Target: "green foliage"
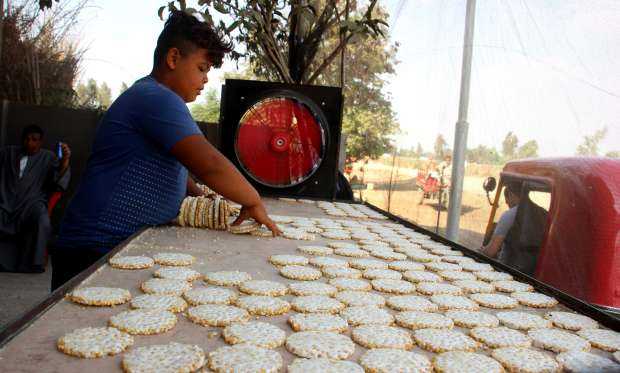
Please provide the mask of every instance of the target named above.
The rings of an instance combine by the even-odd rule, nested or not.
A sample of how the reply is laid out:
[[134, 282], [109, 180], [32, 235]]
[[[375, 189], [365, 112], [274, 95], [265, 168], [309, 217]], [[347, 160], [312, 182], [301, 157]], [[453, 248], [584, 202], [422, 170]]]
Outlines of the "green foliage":
[[438, 135], [435, 141], [434, 148], [434, 154], [436, 158], [441, 160], [445, 158], [445, 156], [450, 154], [450, 150], [448, 148], [447, 143], [442, 134], [438, 134]]
[[111, 90], [108, 85], [104, 82], [100, 85], [92, 78], [87, 81], [87, 84], [80, 83], [76, 88], [75, 106], [77, 107], [90, 109], [105, 110], [111, 105]]
[[129, 88], [125, 82], [122, 82], [120, 89], [119, 95], [123, 93]]
[[477, 147], [472, 149], [468, 149], [466, 155], [467, 161], [469, 162], [481, 164], [500, 164], [505, 163], [501, 156], [495, 148], [484, 146], [486, 145], [478, 145]]
[[514, 159], [517, 154], [518, 143], [518, 139], [516, 135], [512, 132], [508, 132], [505, 138], [502, 143], [502, 154], [506, 160]]
[[595, 131], [595, 133], [590, 136], [585, 135], [583, 143], [578, 146], [576, 151], [577, 155], [582, 156], [599, 156], [599, 146], [600, 142], [604, 139], [608, 131], [607, 127], [603, 127], [602, 129]]
[[518, 148], [518, 153], [517, 151], [518, 157], [519, 159], [528, 158], [533, 158], [538, 157], [538, 145], [536, 141], [534, 140], [530, 140]]
[[[205, 22], [212, 24], [221, 32], [237, 42], [239, 48], [230, 56], [235, 60], [246, 59], [259, 76], [270, 76], [272, 80], [290, 83], [302, 83], [313, 84], [326, 68], [335, 61], [345, 46], [365, 39], [386, 36], [387, 23], [374, 12], [377, 0], [369, 0], [363, 10], [358, 11], [358, 16], [346, 19], [345, 2], [336, 0], [255, 0], [251, 1], [227, 0], [198, 0], [198, 8], [187, 7], [185, 0], [171, 1], [158, 9], [158, 16], [163, 19], [165, 10], [182, 10], [201, 17]], [[323, 59], [318, 59], [318, 53], [323, 47], [323, 42], [329, 34], [337, 34], [341, 37], [338, 44], [326, 53], [327, 57]], [[352, 9], [356, 9], [357, 1], [351, 0]]]
[[200, 103], [193, 104], [190, 111], [194, 120], [209, 123], [215, 123], [219, 122], [220, 106], [220, 100], [217, 90], [210, 88], [212, 89], [208, 89], [204, 102]]
[[368, 156], [372, 158], [377, 158], [383, 154], [392, 150], [393, 148], [388, 137], [386, 137], [384, 131], [393, 132], [397, 130], [396, 122], [382, 123], [384, 114], [370, 111], [365, 109], [350, 108], [348, 113], [343, 117], [343, 132], [347, 134], [347, 157], [352, 158], [360, 158], [364, 156]]
[[610, 151], [605, 154], [605, 157], [614, 158], [620, 158], [620, 151]]

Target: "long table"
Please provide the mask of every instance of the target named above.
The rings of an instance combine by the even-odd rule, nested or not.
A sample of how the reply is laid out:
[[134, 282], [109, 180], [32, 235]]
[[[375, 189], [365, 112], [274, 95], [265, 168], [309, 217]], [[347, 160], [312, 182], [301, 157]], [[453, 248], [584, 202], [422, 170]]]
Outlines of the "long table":
[[[272, 254], [301, 254], [296, 250], [298, 245], [321, 245], [330, 241], [317, 235], [316, 241], [298, 241], [281, 238], [268, 238], [245, 235], [234, 235], [227, 232], [171, 226], [162, 226], [143, 230], [120, 245], [95, 265], [54, 293], [40, 305], [25, 315], [23, 319], [6, 329], [0, 336], [0, 372], [110, 372], [119, 371], [122, 354], [96, 359], [84, 359], [68, 356], [56, 350], [56, 342], [59, 337], [77, 328], [106, 326], [109, 317], [129, 309], [128, 304], [112, 307], [89, 307], [79, 305], [65, 299], [63, 295], [77, 287], [92, 286], [120, 287], [129, 290], [133, 296], [141, 295], [140, 284], [151, 278], [158, 266], [143, 270], [121, 270], [110, 267], [106, 260], [113, 255], [143, 255], [150, 256], [162, 252], [177, 252], [190, 254], [198, 258], [192, 268], [202, 273], [221, 270], [237, 270], [249, 272], [254, 279], [272, 280], [287, 284], [295, 281], [281, 277], [277, 269], [266, 260]], [[207, 353], [225, 344], [221, 335], [221, 328], [204, 327], [189, 321], [183, 314], [178, 314], [179, 321], [173, 329], [163, 334], [148, 336], [135, 336], [135, 344], [131, 348], [174, 341], [199, 345]], [[619, 325], [616, 320], [576, 300], [477, 254], [425, 231], [436, 240], [449, 244], [480, 261], [488, 261], [499, 269], [511, 272], [520, 280], [532, 283], [541, 291], [554, 295], [564, 304], [557, 305], [554, 310], [568, 310], [568, 306], [592, 317], [611, 328], [619, 331]], [[293, 203], [272, 199], [265, 199], [270, 214], [306, 217], [328, 217], [314, 204]], [[273, 317], [254, 317], [279, 326], [289, 335], [293, 332], [287, 323], [290, 313]], [[296, 357], [280, 346], [279, 351], [287, 365]], [[366, 349], [357, 344], [355, 353], [349, 360], [357, 361]], [[518, 308], [522, 310], [541, 315], [551, 309]], [[431, 357], [433, 353], [414, 347], [415, 351]], [[200, 280], [194, 282], [194, 288], [209, 286]], [[594, 353], [610, 357], [609, 353], [593, 348]], [[497, 313], [494, 309], [480, 308], [486, 312]], [[293, 297], [289, 295], [283, 298], [290, 301]]]

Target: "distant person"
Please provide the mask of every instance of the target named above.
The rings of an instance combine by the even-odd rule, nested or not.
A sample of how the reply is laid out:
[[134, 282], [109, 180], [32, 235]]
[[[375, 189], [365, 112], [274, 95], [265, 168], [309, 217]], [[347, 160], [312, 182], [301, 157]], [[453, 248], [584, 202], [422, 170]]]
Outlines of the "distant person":
[[250, 217], [268, 227], [275, 236], [281, 232], [268, 215], [258, 193], [234, 166], [208, 142], [193, 119], [186, 104], [195, 100], [208, 81], [207, 75], [212, 67], [221, 67], [224, 56], [233, 49], [210, 25], [185, 12], [172, 10], [157, 40], [151, 74], [137, 81], [117, 98], [103, 117], [96, 133], [91, 154], [79, 188], [67, 210], [61, 225], [58, 239], [52, 253], [52, 289], [55, 289], [91, 265], [128, 237], [146, 227], [169, 223], [178, 215], [184, 196], [201, 194], [189, 172], [217, 193], [243, 206], [239, 218], [232, 224], [238, 224]]
[[522, 272], [530, 275], [534, 274], [537, 259], [544, 233], [547, 217], [547, 211], [533, 202], [526, 196], [522, 199], [522, 183], [507, 183], [504, 192], [504, 197], [509, 210], [503, 213], [498, 222], [489, 243], [481, 248], [482, 253]]
[[41, 149], [44, 133], [38, 125], [28, 125], [22, 132], [22, 146], [0, 147], [0, 271], [11, 272], [44, 272], [46, 247], [51, 234], [51, 226], [47, 206], [48, 197], [56, 190], [66, 190], [70, 179], [69, 165], [71, 153], [68, 144], [61, 144], [61, 157], [46, 149]]

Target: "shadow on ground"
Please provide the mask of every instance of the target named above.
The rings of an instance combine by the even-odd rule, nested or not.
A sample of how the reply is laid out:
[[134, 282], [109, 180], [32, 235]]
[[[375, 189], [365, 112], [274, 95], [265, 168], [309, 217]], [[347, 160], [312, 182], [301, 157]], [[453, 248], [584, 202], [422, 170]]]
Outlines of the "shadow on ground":
[[8, 273], [0, 272], [0, 299], [2, 300], [0, 304], [0, 331], [17, 319], [48, 296], [50, 292], [51, 270], [51, 266], [48, 265], [46, 272], [41, 274], [23, 273]]

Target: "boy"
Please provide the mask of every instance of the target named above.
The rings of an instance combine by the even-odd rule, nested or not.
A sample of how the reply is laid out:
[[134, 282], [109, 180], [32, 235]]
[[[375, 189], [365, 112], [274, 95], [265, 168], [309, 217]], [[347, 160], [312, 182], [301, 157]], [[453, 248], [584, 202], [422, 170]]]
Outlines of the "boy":
[[276, 235], [281, 232], [268, 216], [257, 192], [226, 158], [207, 141], [193, 120], [185, 103], [194, 101], [203, 89], [210, 67], [221, 67], [223, 56], [232, 50], [210, 26], [191, 15], [179, 11], [171, 13], [158, 39], [154, 55], [153, 69], [150, 75], [137, 81], [114, 102], [102, 120], [97, 132], [85, 174], [61, 225], [59, 237], [52, 259], [52, 291], [89, 266], [122, 241], [143, 227], [167, 223], [176, 217], [181, 203], [186, 193], [196, 195], [201, 193], [188, 175], [188, 170], [215, 191], [243, 206], [239, 218], [232, 224], [238, 224], [250, 217], [265, 225]]

